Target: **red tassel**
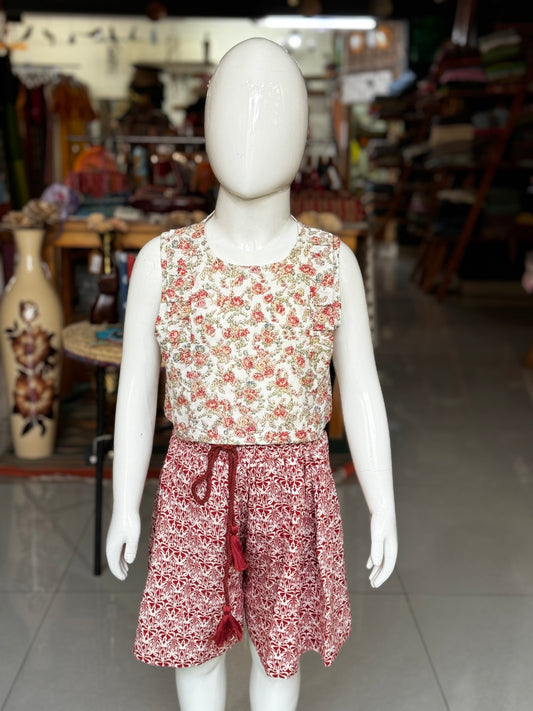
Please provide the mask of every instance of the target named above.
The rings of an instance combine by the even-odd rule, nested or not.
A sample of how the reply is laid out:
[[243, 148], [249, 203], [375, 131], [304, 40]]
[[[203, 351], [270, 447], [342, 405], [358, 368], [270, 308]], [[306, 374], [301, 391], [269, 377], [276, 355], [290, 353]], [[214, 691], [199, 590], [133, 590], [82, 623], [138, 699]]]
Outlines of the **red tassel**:
[[233, 565], [236, 570], [240, 572], [244, 571], [247, 567], [247, 564], [243, 554], [242, 545], [240, 540], [237, 535], [237, 527], [233, 526], [231, 530], [230, 542], [233, 562]]
[[235, 619], [231, 613], [230, 606], [224, 605], [224, 614], [217, 627], [214, 641], [217, 646], [221, 646], [235, 636], [240, 641], [242, 638], [242, 628], [239, 622]]

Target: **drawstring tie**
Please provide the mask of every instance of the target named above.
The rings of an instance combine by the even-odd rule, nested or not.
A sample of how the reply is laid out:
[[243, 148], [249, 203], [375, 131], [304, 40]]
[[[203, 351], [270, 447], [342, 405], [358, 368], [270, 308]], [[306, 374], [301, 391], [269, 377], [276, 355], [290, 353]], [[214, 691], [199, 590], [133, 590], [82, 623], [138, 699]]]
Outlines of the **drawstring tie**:
[[[239, 572], [244, 571], [247, 567], [238, 533], [235, 514], [235, 494], [238, 457], [238, 452], [235, 445], [211, 444], [208, 454], [208, 460], [206, 472], [195, 479], [191, 488], [193, 497], [198, 504], [203, 505], [208, 501], [211, 492], [213, 469], [216, 461], [221, 452], [226, 452], [228, 460], [228, 511], [226, 529], [226, 557], [224, 565], [224, 576], [223, 581], [225, 603], [223, 607], [223, 615], [217, 627], [215, 635], [215, 643], [220, 646], [235, 636], [240, 641], [242, 637], [242, 627], [232, 614], [231, 609], [228, 584], [231, 564]], [[205, 492], [202, 497], [197, 490], [205, 484]]]

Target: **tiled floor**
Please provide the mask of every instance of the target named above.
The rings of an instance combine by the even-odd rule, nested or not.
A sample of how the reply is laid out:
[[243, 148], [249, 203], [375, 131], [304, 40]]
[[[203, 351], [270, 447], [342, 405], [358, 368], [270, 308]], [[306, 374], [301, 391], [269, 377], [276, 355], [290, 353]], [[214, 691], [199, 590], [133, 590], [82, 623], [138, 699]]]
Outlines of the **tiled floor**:
[[[396, 572], [381, 590], [371, 591], [364, 572], [368, 546], [368, 519], [359, 488], [353, 483], [339, 484], [354, 622], [352, 635], [332, 668], [325, 670], [316, 654], [304, 655], [300, 711], [530, 711], [533, 707], [533, 412], [531, 376], [521, 368], [521, 360], [533, 339], [533, 301], [518, 292], [495, 299], [483, 293], [449, 297], [443, 305], [422, 295], [407, 282], [409, 262], [404, 258], [378, 265], [379, 325], [378, 363], [390, 420], [399, 524], [400, 554]], [[172, 672], [136, 663], [130, 652], [145, 569], [148, 522], [156, 483], [149, 481], [143, 506], [144, 530], [142, 551], [126, 583], [119, 583], [107, 571], [98, 579], [91, 575], [92, 537], [92, 485], [86, 480], [7, 478], [0, 479], [0, 707], [2, 711], [138, 711], [177, 709]], [[248, 652], [242, 643], [230, 654], [228, 711], [247, 710]], [[106, 522], [109, 516], [110, 484], [106, 486]]]

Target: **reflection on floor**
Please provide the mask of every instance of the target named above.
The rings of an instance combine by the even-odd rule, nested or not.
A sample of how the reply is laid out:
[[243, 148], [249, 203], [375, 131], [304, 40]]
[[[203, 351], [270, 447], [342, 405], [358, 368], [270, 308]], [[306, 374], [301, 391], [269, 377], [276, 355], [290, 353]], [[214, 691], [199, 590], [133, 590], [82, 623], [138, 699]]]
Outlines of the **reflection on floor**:
[[[339, 485], [354, 623], [352, 635], [334, 665], [325, 671], [317, 655], [307, 653], [302, 661], [301, 711], [531, 711], [533, 694], [533, 513], [533, 406], [521, 360], [533, 338], [531, 299], [511, 292], [497, 301], [481, 291], [448, 298], [442, 305], [418, 292], [407, 280], [410, 263], [403, 258], [377, 265], [379, 341], [377, 359], [390, 420], [400, 536], [400, 554], [396, 573], [380, 591], [370, 590], [364, 569], [368, 550], [368, 519], [361, 493], [353, 478]], [[92, 538], [92, 485], [87, 479], [1, 477], [0, 482], [0, 705], [2, 711], [176, 710], [173, 673], [139, 664], [130, 653], [144, 577], [148, 526], [156, 482], [149, 481], [143, 505], [143, 540], [139, 557], [126, 583], [119, 583], [106, 571], [99, 579], [91, 576]], [[248, 652], [242, 643], [230, 654], [228, 711], [247, 710]], [[106, 522], [109, 517], [110, 485], [106, 489]]]

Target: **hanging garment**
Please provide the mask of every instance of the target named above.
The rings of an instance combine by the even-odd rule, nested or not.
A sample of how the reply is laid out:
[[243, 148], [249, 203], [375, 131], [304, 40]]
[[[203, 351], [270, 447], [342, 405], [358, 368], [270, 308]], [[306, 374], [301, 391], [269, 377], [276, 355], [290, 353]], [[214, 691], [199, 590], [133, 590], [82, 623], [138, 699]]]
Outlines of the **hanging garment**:
[[7, 170], [7, 179], [12, 209], [20, 209], [29, 199], [29, 192], [16, 110], [16, 101], [19, 85], [17, 77], [12, 73], [9, 52], [0, 57], [0, 95], [2, 99], [0, 103], [0, 126], [2, 134]]

